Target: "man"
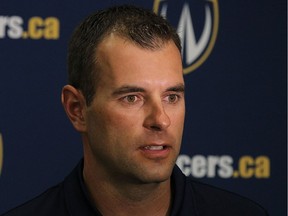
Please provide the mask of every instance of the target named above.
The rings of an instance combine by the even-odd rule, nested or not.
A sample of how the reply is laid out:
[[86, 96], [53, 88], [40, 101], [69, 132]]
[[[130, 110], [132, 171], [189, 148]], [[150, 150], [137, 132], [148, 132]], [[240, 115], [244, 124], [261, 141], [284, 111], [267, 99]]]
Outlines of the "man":
[[206, 216], [210, 215], [233, 216], [255, 216], [266, 215], [265, 211], [255, 203], [239, 196], [204, 184], [198, 183], [184, 176], [180, 170], [174, 165], [180, 149], [185, 113], [184, 90], [184, 83], [182, 69], [180, 40], [174, 29], [162, 18], [148, 11], [130, 6], [120, 6], [101, 11], [86, 18], [75, 31], [69, 45], [68, 67], [69, 73], [69, 84], [64, 87], [62, 93], [62, 102], [65, 110], [74, 127], [82, 135], [84, 158], [70, 175], [63, 182], [47, 191], [38, 197], [7, 213], [6, 216], [19, 215], [76, 215], [82, 216], [99, 215], [154, 215], [173, 215]]

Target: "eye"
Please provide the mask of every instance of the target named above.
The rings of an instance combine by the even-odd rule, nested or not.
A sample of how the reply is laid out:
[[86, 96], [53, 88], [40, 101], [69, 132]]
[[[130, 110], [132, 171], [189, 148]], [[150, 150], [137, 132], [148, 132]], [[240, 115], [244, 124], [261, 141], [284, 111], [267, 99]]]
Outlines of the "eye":
[[135, 95], [127, 95], [129, 96], [125, 96], [123, 99], [123, 101], [130, 103], [136, 103], [134, 102], [138, 101], [138, 97]]
[[180, 96], [176, 94], [171, 94], [167, 96], [166, 99], [168, 103], [176, 103], [179, 99]]

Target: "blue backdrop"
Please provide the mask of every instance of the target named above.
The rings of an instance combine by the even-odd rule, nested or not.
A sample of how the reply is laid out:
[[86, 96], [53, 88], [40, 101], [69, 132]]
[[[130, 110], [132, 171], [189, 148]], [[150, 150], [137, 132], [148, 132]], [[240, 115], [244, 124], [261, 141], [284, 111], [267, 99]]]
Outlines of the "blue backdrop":
[[203, 181], [241, 194], [258, 202], [268, 210], [271, 216], [286, 216], [287, 197], [286, 97], [287, 41], [286, 1], [282, 0], [243, 1], [193, 0], [170, 1], [166, 0], [127, 1], [123, 0], [115, 1], [80, 0], [68, 1], [9, 0], [1, 3], [0, 14], [0, 213], [37, 195], [47, 188], [61, 181], [77, 163], [82, 154], [82, 149], [80, 137], [71, 126], [62, 108], [60, 101], [61, 87], [66, 84], [66, 58], [67, 42], [74, 28], [84, 17], [98, 9], [117, 4], [130, 3], [148, 8], [166, 17], [178, 30], [182, 38], [183, 48], [183, 63], [185, 76], [187, 113], [182, 150], [177, 162], [185, 173]]

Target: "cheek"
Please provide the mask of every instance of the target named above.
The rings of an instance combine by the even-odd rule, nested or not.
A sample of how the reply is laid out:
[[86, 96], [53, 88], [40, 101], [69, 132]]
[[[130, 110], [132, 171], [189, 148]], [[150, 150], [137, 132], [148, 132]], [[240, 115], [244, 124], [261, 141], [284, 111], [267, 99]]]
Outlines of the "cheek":
[[172, 125], [174, 125], [178, 127], [180, 127], [183, 123], [184, 125], [185, 113], [185, 108], [178, 108], [180, 109], [169, 110], [169, 115]]
[[184, 112], [182, 113], [175, 114], [175, 112], [171, 117], [171, 133], [175, 133], [173, 134], [180, 139], [182, 139], [183, 130], [184, 126], [184, 122], [185, 116]]
[[106, 117], [106, 124], [112, 127], [112, 128], [116, 128], [121, 131], [122, 130], [127, 130], [127, 128], [130, 128], [135, 126], [137, 122], [135, 116], [130, 115], [126, 110], [126, 113], [122, 112], [116, 112], [110, 113], [110, 115]]
[[137, 122], [141, 121], [141, 117], [143, 116], [143, 110], [139, 109], [134, 109], [124, 108], [121, 106], [116, 106], [110, 107], [110, 111], [107, 112], [107, 119], [109, 119], [109, 122], [113, 123], [116, 125], [121, 125], [132, 126], [137, 124]]
[[111, 137], [127, 136], [131, 135], [136, 128], [136, 124], [140, 122], [136, 115], [132, 115], [134, 114], [128, 111], [130, 110], [121, 111], [121, 109], [114, 109], [108, 108], [104, 110], [99, 110], [90, 115], [90, 119], [89, 121], [92, 126], [92, 130], [97, 130], [101, 132], [102, 136], [102, 138], [106, 138], [103, 136], [113, 136]]

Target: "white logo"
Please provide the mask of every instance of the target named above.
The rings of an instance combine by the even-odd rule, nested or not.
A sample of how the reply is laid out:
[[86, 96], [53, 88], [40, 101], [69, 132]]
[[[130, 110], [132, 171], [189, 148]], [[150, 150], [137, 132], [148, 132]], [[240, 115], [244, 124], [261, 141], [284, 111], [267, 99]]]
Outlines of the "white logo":
[[[218, 0], [210, 0], [204, 1], [205, 0], [201, 1], [202, 6], [203, 4], [204, 18], [203, 25], [200, 30], [195, 28], [192, 17], [197, 20], [197, 17], [193, 17], [191, 13], [190, 7], [191, 2], [184, 1], [182, 8], [180, 12], [179, 20], [177, 24], [177, 31], [181, 39], [184, 74], [190, 73], [204, 63], [210, 54], [215, 44], [218, 32], [219, 22], [219, 13]], [[175, 8], [170, 8], [168, 0], [155, 0], [153, 9], [155, 13], [159, 14], [168, 19], [171, 15], [171, 12], [174, 16], [178, 13], [174, 12]], [[180, 1], [176, 3], [180, 3]], [[198, 3], [199, 6], [199, 0]]]

